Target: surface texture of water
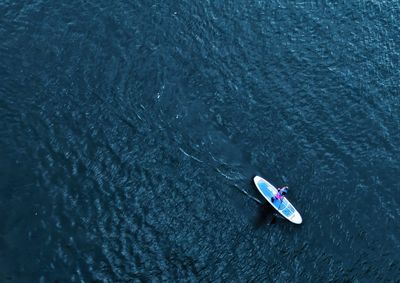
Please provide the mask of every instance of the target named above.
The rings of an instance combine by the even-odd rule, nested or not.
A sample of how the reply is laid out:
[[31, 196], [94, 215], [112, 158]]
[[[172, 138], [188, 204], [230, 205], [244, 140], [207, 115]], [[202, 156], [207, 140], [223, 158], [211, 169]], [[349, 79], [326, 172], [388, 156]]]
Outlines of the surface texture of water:
[[[91, 1], [10, 1], [0, 0], [0, 282], [56, 282], [209, 281], [316, 282], [355, 280], [361, 282], [400, 281], [400, 181], [400, 96], [400, 6], [398, 1], [319, 1], [315, 2], [285, 1]], [[289, 197], [303, 216], [304, 222], [300, 227], [281, 220], [271, 226], [256, 199], [262, 200], [250, 181], [257, 173], [278, 186], [289, 184]]]

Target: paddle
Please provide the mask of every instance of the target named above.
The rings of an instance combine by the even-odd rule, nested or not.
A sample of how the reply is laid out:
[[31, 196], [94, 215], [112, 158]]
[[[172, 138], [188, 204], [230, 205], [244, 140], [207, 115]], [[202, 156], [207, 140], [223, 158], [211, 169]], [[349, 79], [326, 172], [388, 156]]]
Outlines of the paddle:
[[[276, 216], [278, 215], [274, 214], [273, 215], [272, 219], [270, 223], [272, 225], [276, 223]], [[280, 208], [283, 201], [283, 195], [281, 199], [280, 198], [280, 203], [277, 210], [279, 211]], [[272, 196], [271, 201], [274, 202], [274, 197], [273, 198]]]
[[[272, 225], [276, 223], [277, 214], [274, 213], [272, 216], [272, 218], [270, 222], [270, 225]], [[277, 210], [279, 211], [281, 205], [283, 201], [283, 198], [282, 198]], [[274, 202], [274, 197], [273, 198], [272, 196], [271, 201]]]

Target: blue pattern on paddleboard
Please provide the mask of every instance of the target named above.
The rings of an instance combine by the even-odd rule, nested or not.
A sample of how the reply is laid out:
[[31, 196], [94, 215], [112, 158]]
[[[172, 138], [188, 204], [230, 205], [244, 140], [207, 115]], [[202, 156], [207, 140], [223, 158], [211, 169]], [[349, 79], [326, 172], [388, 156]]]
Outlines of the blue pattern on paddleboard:
[[[288, 202], [286, 198], [284, 198], [282, 202], [279, 200], [275, 200], [272, 204], [276, 209], [284, 215], [289, 218], [294, 214], [295, 210], [295, 208]], [[257, 183], [260, 189], [263, 193], [269, 200], [273, 197], [274, 197], [277, 191], [274, 187], [270, 187], [266, 182], [261, 181]]]

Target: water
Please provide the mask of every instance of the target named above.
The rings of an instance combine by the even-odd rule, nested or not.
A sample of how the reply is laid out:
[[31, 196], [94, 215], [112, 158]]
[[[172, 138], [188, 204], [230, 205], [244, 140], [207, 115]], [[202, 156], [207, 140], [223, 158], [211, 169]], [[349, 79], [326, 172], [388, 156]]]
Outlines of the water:
[[[400, 4], [396, 1], [318, 1], [314, 2], [264, 1], [137, 1], [2, 1], [0, 8], [0, 282], [79, 282], [192, 281], [325, 282], [329, 281], [384, 282], [400, 281], [400, 193], [400, 130], [400, 72]], [[303, 216], [304, 223], [298, 227], [279, 218], [274, 226], [260, 204], [261, 198], [250, 181], [257, 173], [278, 186], [290, 185], [289, 198]]]

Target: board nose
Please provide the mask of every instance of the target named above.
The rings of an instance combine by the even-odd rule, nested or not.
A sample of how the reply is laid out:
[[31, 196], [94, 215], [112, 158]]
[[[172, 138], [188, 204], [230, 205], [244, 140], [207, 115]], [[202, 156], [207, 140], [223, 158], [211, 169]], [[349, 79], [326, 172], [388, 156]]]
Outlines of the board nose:
[[291, 220], [292, 222], [296, 224], [300, 224], [302, 223], [302, 219], [301, 215], [297, 212], [296, 212]]
[[256, 183], [262, 179], [261, 177], [257, 176], [256, 175], [253, 179], [254, 182]]

